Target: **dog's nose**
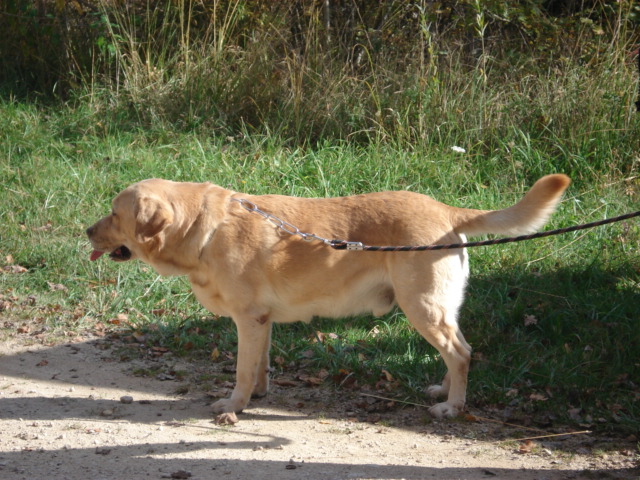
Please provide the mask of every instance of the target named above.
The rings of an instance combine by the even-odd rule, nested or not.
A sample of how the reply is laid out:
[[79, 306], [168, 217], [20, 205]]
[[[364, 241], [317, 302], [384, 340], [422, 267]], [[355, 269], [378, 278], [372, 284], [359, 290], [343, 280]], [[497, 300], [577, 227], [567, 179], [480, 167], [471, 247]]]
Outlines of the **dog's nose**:
[[86, 229], [86, 233], [88, 237], [91, 237], [95, 230], [95, 226], [92, 226]]

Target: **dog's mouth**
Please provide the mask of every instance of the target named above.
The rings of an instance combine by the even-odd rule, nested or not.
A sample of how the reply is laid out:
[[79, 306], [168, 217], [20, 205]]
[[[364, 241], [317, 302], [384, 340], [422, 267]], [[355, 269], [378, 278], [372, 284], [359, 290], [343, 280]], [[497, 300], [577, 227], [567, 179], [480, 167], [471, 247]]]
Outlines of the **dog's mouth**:
[[[132, 256], [131, 252], [126, 246], [122, 245], [111, 252], [109, 255], [110, 258], [115, 261], [125, 261], [130, 260]], [[106, 253], [106, 252], [98, 250], [93, 250], [90, 257], [91, 262], [96, 260]]]

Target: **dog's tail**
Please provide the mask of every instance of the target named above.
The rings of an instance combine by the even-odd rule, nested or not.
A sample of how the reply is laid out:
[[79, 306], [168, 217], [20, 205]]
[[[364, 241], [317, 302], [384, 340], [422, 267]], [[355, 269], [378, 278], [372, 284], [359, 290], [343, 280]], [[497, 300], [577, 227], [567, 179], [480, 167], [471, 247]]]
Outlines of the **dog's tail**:
[[516, 235], [521, 235], [535, 232], [544, 225], [557, 206], [563, 193], [572, 181], [565, 174], [553, 174], [541, 177], [517, 204], [503, 210], [489, 211], [466, 209], [456, 209], [454, 214], [455, 232], [472, 236], [485, 234]]

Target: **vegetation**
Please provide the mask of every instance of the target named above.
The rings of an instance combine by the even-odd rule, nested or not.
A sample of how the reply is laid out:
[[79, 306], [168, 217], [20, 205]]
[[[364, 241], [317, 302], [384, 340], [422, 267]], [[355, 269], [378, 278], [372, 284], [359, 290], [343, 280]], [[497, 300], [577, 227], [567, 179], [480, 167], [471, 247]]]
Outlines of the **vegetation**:
[[[212, 182], [241, 191], [309, 196], [335, 196], [387, 189], [419, 190], [451, 205], [496, 208], [512, 204], [539, 175], [566, 172], [575, 181], [549, 227], [569, 226], [638, 209], [640, 121], [633, 108], [638, 80], [633, 56], [638, 10], [634, 2], [475, 2], [355, 2], [356, 9], [336, 1], [328, 14], [321, 4], [298, 2], [187, 2], [130, 3], [121, 7], [71, 2], [41, 3], [41, 13], [28, 2], [7, 1], [0, 6], [0, 20], [13, 34], [0, 40], [3, 94], [0, 100], [0, 225], [0, 309], [5, 333], [49, 341], [66, 334], [117, 332], [149, 347], [225, 361], [235, 356], [235, 332], [230, 320], [215, 320], [191, 297], [186, 280], [161, 278], [143, 264], [90, 263], [84, 229], [108, 211], [111, 198], [126, 185], [149, 176]], [[471, 250], [472, 276], [460, 323], [475, 352], [469, 387], [469, 405], [474, 411], [509, 410], [514, 418], [546, 425], [561, 420], [620, 432], [637, 431], [639, 385], [640, 227], [636, 219], [588, 231], [524, 243]], [[367, 317], [282, 326], [275, 330], [273, 352], [277, 375], [306, 371], [309, 379], [339, 388], [369, 388], [382, 394], [423, 403], [422, 387], [441, 378], [443, 367], [430, 346], [409, 328], [401, 311], [379, 319]], [[74, 22], [74, 38], [55, 36], [63, 22]]]

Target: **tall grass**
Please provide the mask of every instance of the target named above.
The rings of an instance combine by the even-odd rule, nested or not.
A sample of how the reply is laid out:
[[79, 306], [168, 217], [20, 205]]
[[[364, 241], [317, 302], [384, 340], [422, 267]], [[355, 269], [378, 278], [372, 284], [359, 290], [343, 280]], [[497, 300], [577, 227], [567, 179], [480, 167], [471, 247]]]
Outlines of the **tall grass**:
[[[554, 44], [545, 38], [536, 40], [549, 48], [541, 55], [533, 45], [516, 45], [503, 30], [492, 28], [481, 4], [477, 3], [467, 37], [440, 32], [437, 21], [427, 14], [427, 6], [397, 7], [376, 31], [359, 31], [351, 42], [334, 38], [323, 25], [322, 9], [314, 7], [300, 17], [253, 12], [242, 2], [213, 2], [207, 11], [184, 0], [146, 11], [104, 3], [104, 15], [108, 18], [110, 51], [116, 56], [106, 88], [120, 112], [128, 112], [147, 125], [172, 125], [230, 134], [246, 131], [277, 136], [298, 145], [330, 138], [364, 141], [376, 140], [414, 142], [443, 141], [494, 150], [496, 137], [508, 140], [515, 129], [535, 130], [543, 142], [557, 143], [558, 137], [576, 146], [601, 128], [621, 130], [629, 127], [633, 116], [614, 114], [630, 102], [634, 92], [634, 70], [627, 56], [637, 35], [630, 24], [631, 9], [620, 8], [610, 35], [595, 35], [593, 21], [571, 32], [573, 40]], [[385, 29], [399, 29], [407, 16], [413, 19], [411, 28], [418, 36], [407, 41], [384, 35]], [[290, 33], [296, 17], [304, 34], [302, 41]], [[104, 90], [98, 89], [96, 102], [104, 102]]]

